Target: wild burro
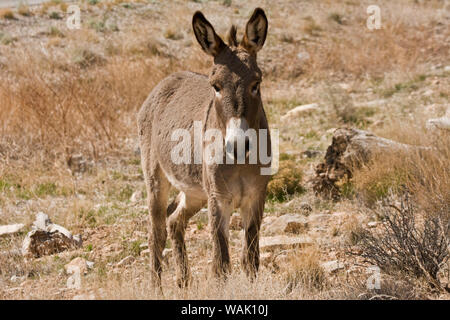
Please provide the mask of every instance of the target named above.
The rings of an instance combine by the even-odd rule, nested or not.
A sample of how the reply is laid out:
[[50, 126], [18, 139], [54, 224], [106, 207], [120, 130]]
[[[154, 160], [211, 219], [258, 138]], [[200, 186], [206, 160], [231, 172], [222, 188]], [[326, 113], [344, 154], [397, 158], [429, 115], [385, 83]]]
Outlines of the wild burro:
[[[184, 236], [189, 219], [207, 203], [213, 244], [213, 270], [218, 277], [230, 272], [230, 259], [228, 245], [230, 214], [239, 207], [245, 233], [241, 264], [249, 276], [254, 277], [259, 267], [259, 236], [269, 175], [261, 173], [271, 165], [271, 146], [267, 120], [262, 104], [260, 88], [262, 73], [257, 64], [256, 55], [265, 42], [268, 26], [266, 15], [261, 8], [256, 8], [247, 23], [241, 43], [236, 39], [236, 28], [232, 26], [229, 33], [227, 44], [217, 35], [213, 27], [200, 11], [194, 14], [192, 24], [195, 35], [202, 49], [214, 58], [214, 63], [208, 76], [192, 72], [177, 72], [162, 80], [152, 91], [139, 112], [138, 121], [143, 170], [147, 187], [150, 218], [150, 238], [152, 281], [157, 286], [161, 285], [161, 271], [162, 254], [166, 241], [166, 216], [174, 250], [177, 267], [177, 281], [179, 286], [186, 286], [189, 282], [189, 271]], [[189, 161], [175, 161], [173, 150], [181, 144], [189, 148]], [[265, 147], [270, 160], [262, 162], [260, 154], [252, 161], [256, 147]], [[174, 202], [167, 206], [170, 184], [180, 191]], [[189, 132], [188, 141], [173, 140], [174, 132]], [[200, 130], [200, 134], [220, 133], [195, 142], [195, 130]], [[222, 149], [209, 153], [211, 144], [219, 141]], [[244, 161], [234, 161], [230, 163], [229, 159], [238, 159], [243, 154]]]

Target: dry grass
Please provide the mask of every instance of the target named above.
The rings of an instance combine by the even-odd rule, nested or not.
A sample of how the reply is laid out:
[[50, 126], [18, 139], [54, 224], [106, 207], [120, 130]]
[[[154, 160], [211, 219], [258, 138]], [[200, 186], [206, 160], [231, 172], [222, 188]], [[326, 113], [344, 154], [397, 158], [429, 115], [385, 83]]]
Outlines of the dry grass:
[[12, 19], [16, 19], [15, 18], [13, 11], [9, 9], [0, 9], [0, 18], [12, 20]]

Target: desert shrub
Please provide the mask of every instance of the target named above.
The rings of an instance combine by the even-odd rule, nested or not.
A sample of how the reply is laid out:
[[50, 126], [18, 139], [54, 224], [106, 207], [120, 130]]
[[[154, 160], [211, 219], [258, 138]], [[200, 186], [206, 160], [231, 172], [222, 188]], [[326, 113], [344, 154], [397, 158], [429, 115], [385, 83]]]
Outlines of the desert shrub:
[[32, 13], [29, 8], [28, 5], [24, 4], [25, 3], [20, 3], [18, 9], [18, 13], [23, 16], [27, 16], [27, 17], [32, 15]]
[[279, 169], [276, 175], [274, 175], [268, 185], [267, 193], [270, 200], [280, 201], [284, 201], [290, 195], [298, 193], [303, 193], [305, 190], [301, 183], [303, 174], [301, 170], [293, 160], [287, 160], [283, 161], [281, 160], [279, 165]]
[[369, 179], [362, 181], [358, 184], [358, 190], [360, 193], [360, 195], [367, 205], [372, 206], [378, 201], [385, 199], [390, 193], [398, 193], [405, 189], [405, 184], [409, 181], [408, 179], [410, 174], [406, 168], [393, 166], [391, 167], [386, 167], [385, 170], [380, 170], [377, 175], [373, 175], [369, 181]]
[[383, 216], [383, 231], [362, 233], [360, 244], [363, 249], [363, 256], [387, 273], [400, 272], [419, 279], [426, 279], [427, 283], [435, 288], [441, 288], [438, 278], [438, 273], [440, 269], [448, 260], [450, 254], [449, 247], [450, 221], [448, 207], [443, 207], [441, 211], [421, 216], [407, 193], [400, 198], [399, 206], [394, 202], [392, 197], [379, 208], [381, 216]]
[[11, 19], [15, 19], [14, 13], [9, 9], [0, 9], [0, 18], [8, 19], [13, 20]]

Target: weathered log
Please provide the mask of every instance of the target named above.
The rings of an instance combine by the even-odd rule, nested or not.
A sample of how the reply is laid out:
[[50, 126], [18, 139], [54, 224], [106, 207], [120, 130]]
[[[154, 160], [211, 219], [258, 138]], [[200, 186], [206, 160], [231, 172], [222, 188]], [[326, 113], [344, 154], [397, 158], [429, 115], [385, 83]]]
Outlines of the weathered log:
[[316, 193], [325, 196], [335, 199], [340, 197], [339, 187], [336, 184], [344, 179], [351, 179], [353, 170], [368, 162], [375, 154], [390, 152], [405, 152], [417, 147], [397, 142], [377, 136], [369, 132], [356, 129], [340, 128], [334, 132], [331, 145], [328, 148], [323, 162], [317, 165], [315, 172], [316, 174], [313, 180], [313, 188]]

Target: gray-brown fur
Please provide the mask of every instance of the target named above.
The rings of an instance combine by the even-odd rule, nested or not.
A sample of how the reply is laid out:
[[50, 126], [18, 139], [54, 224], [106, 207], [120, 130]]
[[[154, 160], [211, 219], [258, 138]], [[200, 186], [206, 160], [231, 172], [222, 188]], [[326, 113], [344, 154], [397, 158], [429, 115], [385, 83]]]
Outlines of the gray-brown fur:
[[[149, 241], [152, 276], [155, 285], [160, 286], [162, 253], [167, 238], [166, 221], [173, 245], [177, 267], [177, 278], [179, 286], [186, 286], [189, 281], [189, 271], [184, 236], [188, 220], [207, 203], [213, 246], [213, 270], [216, 275], [220, 276], [230, 271], [230, 258], [228, 248], [228, 226], [231, 213], [236, 208], [240, 208], [245, 235], [242, 257], [242, 264], [249, 276], [255, 276], [259, 265], [259, 232], [262, 219], [267, 185], [270, 176], [260, 174], [260, 168], [270, 166], [259, 164], [205, 164], [174, 164], [171, 159], [171, 150], [179, 141], [170, 141], [173, 130], [181, 128], [189, 130], [192, 138], [191, 145], [194, 145], [193, 121], [202, 121], [204, 131], [212, 128], [219, 129], [225, 138], [227, 122], [231, 117], [244, 117], [251, 129], [268, 129], [268, 123], [263, 109], [259, 88], [262, 74], [256, 63], [256, 52], [261, 49], [265, 39], [267, 30], [267, 20], [262, 9], [257, 8], [249, 22], [241, 45], [237, 46], [236, 32], [229, 46], [224, 43], [201, 13], [197, 12], [193, 18], [194, 33], [203, 50], [214, 57], [214, 64], [209, 76], [188, 72], [176, 72], [160, 82], [152, 91], [139, 112], [138, 121], [143, 170], [147, 187], [149, 211], [151, 220]], [[168, 193], [171, 184], [180, 191], [175, 201], [167, 207]], [[213, 86], [220, 87], [220, 95], [216, 94]], [[208, 143], [203, 143], [204, 150]], [[270, 135], [268, 148], [270, 151]]]

